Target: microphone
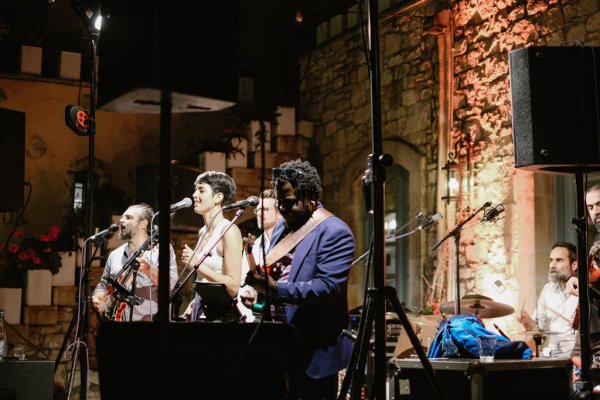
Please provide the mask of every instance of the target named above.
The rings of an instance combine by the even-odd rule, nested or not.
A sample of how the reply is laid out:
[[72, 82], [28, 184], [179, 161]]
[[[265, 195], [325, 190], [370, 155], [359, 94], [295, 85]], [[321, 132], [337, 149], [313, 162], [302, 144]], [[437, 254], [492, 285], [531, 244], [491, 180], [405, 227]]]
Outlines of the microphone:
[[183, 208], [187, 208], [191, 206], [192, 206], [193, 202], [188, 196], [180, 201], [174, 204], [170, 205], [170, 212], [175, 212]]
[[113, 224], [104, 230], [99, 232], [96, 234], [88, 238], [87, 240], [94, 241], [111, 235], [120, 228], [117, 224]]
[[251, 196], [247, 198], [248, 199], [238, 201], [234, 203], [229, 204], [222, 207], [223, 210], [226, 210], [236, 208], [256, 207], [259, 203], [259, 198], [255, 196]]
[[501, 214], [505, 210], [505, 206], [501, 203], [496, 206], [492, 208], [487, 210], [482, 218], [482, 222], [488, 222], [493, 220]]
[[93, 122], [88, 112], [83, 108], [79, 106], [75, 105], [67, 105], [65, 108], [65, 122], [68, 127], [75, 133], [80, 136], [88, 136]]
[[421, 223], [419, 227], [417, 229], [423, 230], [427, 232], [437, 225], [438, 225], [439, 221], [439, 220], [443, 219], [443, 215], [439, 212], [435, 214], [428, 217], [425, 217], [421, 214], [418, 215], [417, 218]]

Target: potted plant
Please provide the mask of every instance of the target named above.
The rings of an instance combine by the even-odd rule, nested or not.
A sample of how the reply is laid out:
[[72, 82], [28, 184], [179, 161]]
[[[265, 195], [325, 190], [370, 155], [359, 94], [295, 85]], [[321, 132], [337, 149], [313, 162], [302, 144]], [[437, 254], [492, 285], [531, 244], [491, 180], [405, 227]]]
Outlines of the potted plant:
[[31, 305], [50, 305], [52, 292], [52, 275], [57, 273], [61, 266], [61, 257], [57, 247], [57, 239], [60, 233], [60, 226], [52, 225], [48, 231], [36, 236], [25, 236], [22, 231], [16, 230], [13, 236], [17, 243], [10, 243], [2, 248], [0, 260], [0, 278], [4, 285], [11, 287], [26, 287], [26, 304]]

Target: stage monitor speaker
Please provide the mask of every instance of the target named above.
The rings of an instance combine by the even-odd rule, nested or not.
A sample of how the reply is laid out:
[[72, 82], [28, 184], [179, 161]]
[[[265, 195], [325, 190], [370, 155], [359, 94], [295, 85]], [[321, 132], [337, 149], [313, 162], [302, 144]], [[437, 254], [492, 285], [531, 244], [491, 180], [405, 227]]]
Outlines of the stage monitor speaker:
[[296, 399], [296, 334], [292, 325], [279, 323], [231, 323], [211, 322], [173, 323], [168, 326], [164, 342], [165, 346], [159, 355], [159, 327], [156, 323], [136, 322], [132, 323], [105, 323], [100, 327], [97, 338], [97, 353], [101, 395], [102, 399], [175, 399]]
[[516, 50], [509, 53], [515, 167], [535, 171], [553, 173], [572, 173], [578, 170], [600, 170], [599, 116], [600, 74], [600, 47], [529, 47]]
[[24, 205], [24, 175], [25, 153], [25, 113], [7, 109], [0, 109], [0, 191], [2, 194], [0, 197], [0, 212], [14, 211], [22, 209]]
[[238, 96], [239, 0], [193, 0], [149, 1], [145, 0], [103, 1], [102, 13], [109, 16], [103, 22], [98, 48], [99, 61], [98, 74], [98, 98], [99, 108], [106, 111], [148, 113], [158, 113], [160, 109], [160, 88], [172, 91], [172, 112], [195, 112], [219, 110], [233, 105]]
[[53, 400], [54, 376], [54, 362], [50, 360], [9, 360], [0, 363], [0, 400], [6, 400], [10, 399], [19, 400]]
[[[147, 164], [136, 167], [135, 188], [135, 203], [143, 202], [148, 204], [158, 211], [158, 190], [159, 164]], [[195, 180], [202, 171], [200, 169], [176, 164], [171, 164], [171, 195], [172, 203], [176, 203], [186, 197], [192, 198], [195, 189], [194, 186]], [[197, 232], [203, 224], [202, 217], [194, 212], [192, 207], [178, 210], [171, 219], [171, 228], [176, 230], [193, 232]]]

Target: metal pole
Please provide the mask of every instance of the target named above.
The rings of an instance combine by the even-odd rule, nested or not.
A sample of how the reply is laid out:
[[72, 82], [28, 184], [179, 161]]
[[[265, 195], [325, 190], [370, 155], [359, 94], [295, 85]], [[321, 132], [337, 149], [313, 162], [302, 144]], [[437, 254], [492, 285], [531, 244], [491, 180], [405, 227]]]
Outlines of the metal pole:
[[383, 290], [386, 284], [384, 219], [385, 215], [385, 163], [382, 148], [381, 113], [379, 63], [379, 45], [378, 0], [369, 0], [368, 16], [369, 38], [369, 56], [371, 68], [370, 72], [372, 141], [373, 170], [374, 226], [374, 288], [377, 289], [375, 303], [375, 369], [372, 393], [376, 399], [384, 400], [386, 396], [386, 376], [387, 372], [385, 316], [385, 301], [383, 297]]

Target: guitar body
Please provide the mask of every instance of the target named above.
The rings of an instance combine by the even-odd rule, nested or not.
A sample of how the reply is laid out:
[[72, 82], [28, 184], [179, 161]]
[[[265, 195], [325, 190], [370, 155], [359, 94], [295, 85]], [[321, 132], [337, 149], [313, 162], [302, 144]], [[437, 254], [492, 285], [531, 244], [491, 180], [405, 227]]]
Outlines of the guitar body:
[[127, 307], [128, 306], [126, 302], [120, 302], [117, 306], [115, 310], [113, 321], [123, 321], [123, 315]]

